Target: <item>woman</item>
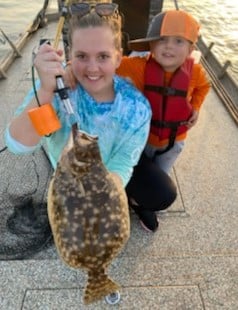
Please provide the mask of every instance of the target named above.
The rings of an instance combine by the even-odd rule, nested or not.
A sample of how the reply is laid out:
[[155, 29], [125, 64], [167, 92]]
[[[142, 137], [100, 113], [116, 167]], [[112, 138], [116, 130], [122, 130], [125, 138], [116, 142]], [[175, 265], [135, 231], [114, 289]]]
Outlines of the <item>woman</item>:
[[113, 9], [110, 16], [100, 16], [96, 10], [83, 16], [75, 14], [71, 19], [69, 32], [70, 52], [72, 64], [72, 69], [78, 81], [76, 89], [69, 93], [74, 113], [74, 120], [68, 116], [61, 102], [55, 93], [56, 85], [56, 76], [64, 76], [64, 69], [62, 65], [62, 50], [56, 50], [48, 44], [43, 44], [39, 49], [34, 63], [40, 78], [40, 84], [37, 94], [41, 106], [51, 103], [58, 116], [62, 127], [48, 137], [40, 137], [29, 116], [29, 110], [38, 109], [33, 90], [28, 94], [23, 103], [23, 111], [12, 120], [5, 134], [8, 149], [15, 153], [23, 153], [34, 150], [42, 140], [46, 140], [49, 156], [53, 166], [55, 168], [61, 152], [68, 139], [71, 126], [73, 121], [77, 120], [79, 128], [89, 133], [98, 135], [100, 148], [103, 161], [108, 170], [118, 175], [125, 187], [130, 177], [134, 166], [137, 162], [148, 137], [149, 124], [151, 113], [147, 100], [126, 80], [115, 76], [115, 71], [121, 62], [121, 19], [114, 5], [107, 3]]
[[[54, 168], [55, 168], [61, 152], [68, 139], [72, 121], [77, 120], [79, 128], [91, 134], [96, 134], [99, 138], [99, 145], [103, 161], [107, 169], [118, 176], [125, 187], [132, 174], [133, 168], [137, 163], [146, 143], [150, 126], [151, 112], [148, 102], [142, 94], [133, 87], [131, 83], [115, 75], [115, 71], [119, 67], [122, 55], [121, 46], [121, 19], [117, 10], [117, 5], [109, 3], [98, 4], [92, 9], [89, 4], [87, 12], [80, 3], [71, 7], [71, 11], [77, 13], [70, 19], [69, 36], [69, 44], [72, 69], [77, 81], [76, 88], [69, 93], [74, 113], [74, 120], [66, 113], [58, 97], [55, 93], [56, 83], [56, 76], [66, 74], [62, 65], [62, 50], [57, 50], [46, 44], [40, 47], [35, 59], [35, 64], [40, 80], [40, 84], [37, 95], [41, 105], [50, 103], [60, 120], [61, 128], [47, 137], [42, 138], [29, 117], [33, 109], [39, 109], [33, 91], [30, 92], [7, 129], [5, 135], [6, 143], [10, 151], [17, 153], [31, 152], [37, 148], [41, 141], [46, 140], [49, 157]], [[168, 201], [164, 201], [164, 195], [161, 202], [166, 207], [173, 202], [176, 196], [176, 191], [168, 176], [159, 174], [153, 175], [153, 169], [149, 168], [147, 175], [153, 183], [158, 181], [163, 190], [166, 186], [166, 193], [169, 197]], [[151, 184], [149, 180], [148, 191], [145, 187], [146, 196], [143, 196], [143, 190], [138, 192], [137, 184], [132, 182], [128, 188], [130, 197], [140, 204], [145, 199], [153, 199], [150, 195]], [[144, 226], [151, 231], [155, 231], [159, 227], [153, 211], [146, 211], [142, 214], [138, 214]], [[156, 191], [156, 201], [161, 188], [157, 186]], [[148, 212], [153, 214], [153, 223], [148, 216]]]

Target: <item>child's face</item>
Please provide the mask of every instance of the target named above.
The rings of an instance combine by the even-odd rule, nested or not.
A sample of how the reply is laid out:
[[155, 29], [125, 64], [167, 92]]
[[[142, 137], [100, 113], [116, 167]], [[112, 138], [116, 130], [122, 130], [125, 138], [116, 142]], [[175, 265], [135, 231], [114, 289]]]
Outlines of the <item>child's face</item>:
[[118, 51], [115, 47], [114, 37], [111, 29], [105, 25], [101, 27], [92, 27], [76, 29], [73, 33], [72, 38], [72, 46], [71, 53], [72, 69], [75, 76], [78, 81], [95, 100], [99, 102], [102, 101], [110, 101], [114, 98], [113, 83], [113, 76], [121, 61], [121, 51]]
[[188, 41], [185, 39], [181, 37], [169, 36], [165, 36], [163, 37], [162, 37], [158, 40], [150, 43], [151, 51], [152, 54], [155, 60], [163, 67], [165, 71], [172, 72], [173, 72], [179, 67], [183, 64], [187, 57], [189, 56], [193, 49], [193, 45]]

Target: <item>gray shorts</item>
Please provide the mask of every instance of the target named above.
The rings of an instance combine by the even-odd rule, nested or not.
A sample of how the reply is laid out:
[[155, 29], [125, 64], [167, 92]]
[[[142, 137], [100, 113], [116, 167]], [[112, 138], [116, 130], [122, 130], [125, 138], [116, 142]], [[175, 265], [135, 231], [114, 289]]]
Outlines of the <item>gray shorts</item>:
[[[183, 149], [185, 144], [184, 139], [183, 141], [179, 141], [174, 143], [174, 145], [171, 149], [164, 153], [160, 155], [156, 156], [155, 162], [162, 170], [168, 174], [169, 174], [177, 158]], [[156, 150], [162, 150], [165, 148], [157, 148], [147, 144], [145, 148], [145, 152], [148, 157], [152, 158]]]

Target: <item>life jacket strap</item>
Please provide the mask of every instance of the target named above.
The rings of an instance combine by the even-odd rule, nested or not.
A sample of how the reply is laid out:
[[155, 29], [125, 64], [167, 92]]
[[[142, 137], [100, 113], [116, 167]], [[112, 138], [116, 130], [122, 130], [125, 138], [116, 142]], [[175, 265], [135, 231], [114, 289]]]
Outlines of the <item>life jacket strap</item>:
[[167, 128], [176, 129], [180, 126], [186, 125], [187, 123], [187, 121], [186, 120], [176, 121], [167, 121], [153, 120], [152, 118], [151, 123], [151, 125], [155, 127], [162, 128]]
[[156, 92], [161, 94], [163, 96], [174, 96], [187, 97], [187, 91], [182, 90], [171, 87], [160, 86], [152, 85], [145, 85], [144, 88], [145, 90], [150, 91]]
[[170, 150], [174, 145], [177, 133], [179, 126], [185, 125], [188, 122], [184, 121], [178, 121], [174, 122], [151, 120], [151, 125], [161, 128], [169, 128], [171, 129], [171, 133], [169, 138], [169, 142], [167, 146], [164, 150], [156, 150], [153, 156], [152, 160], [154, 161], [156, 157]]

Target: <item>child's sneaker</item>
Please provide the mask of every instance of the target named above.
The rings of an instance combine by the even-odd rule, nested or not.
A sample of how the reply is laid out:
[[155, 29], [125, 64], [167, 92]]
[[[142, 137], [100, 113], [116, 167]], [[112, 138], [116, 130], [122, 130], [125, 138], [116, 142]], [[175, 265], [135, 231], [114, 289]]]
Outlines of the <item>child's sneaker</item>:
[[143, 209], [139, 206], [138, 206], [131, 204], [130, 205], [130, 206], [135, 212], [138, 216], [140, 220], [142, 226], [145, 230], [150, 232], [154, 232], [158, 229], [159, 223], [155, 212], [153, 211]]

